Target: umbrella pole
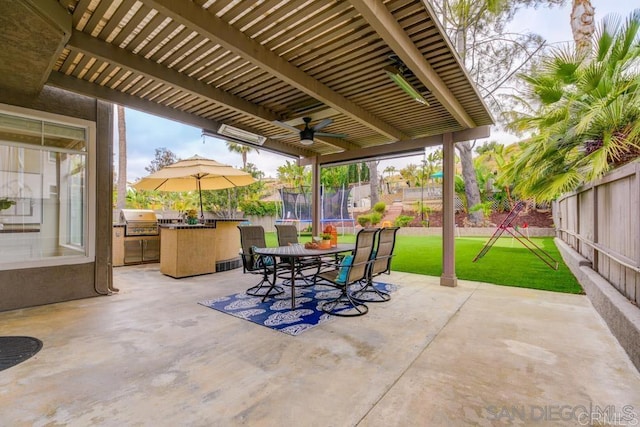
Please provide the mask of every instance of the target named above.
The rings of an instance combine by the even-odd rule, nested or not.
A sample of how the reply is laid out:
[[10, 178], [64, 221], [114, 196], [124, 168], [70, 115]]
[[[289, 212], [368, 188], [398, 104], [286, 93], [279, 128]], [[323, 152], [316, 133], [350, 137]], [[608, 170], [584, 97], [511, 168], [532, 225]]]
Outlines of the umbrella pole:
[[199, 198], [201, 215], [200, 217], [201, 221], [199, 222], [204, 223], [203, 205], [202, 201], [201, 186], [200, 178], [197, 178], [197, 186], [199, 194]]

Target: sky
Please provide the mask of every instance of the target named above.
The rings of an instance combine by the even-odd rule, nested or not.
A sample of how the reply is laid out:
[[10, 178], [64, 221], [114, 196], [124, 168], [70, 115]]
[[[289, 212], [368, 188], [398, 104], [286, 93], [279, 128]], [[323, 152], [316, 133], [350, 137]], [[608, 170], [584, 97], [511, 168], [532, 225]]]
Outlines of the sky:
[[[127, 178], [131, 183], [149, 174], [145, 169], [154, 157], [156, 148], [167, 148], [176, 154], [178, 158], [184, 159], [196, 155], [214, 159], [220, 162], [237, 167], [243, 166], [240, 154], [229, 152], [224, 141], [211, 137], [203, 137], [200, 129], [127, 108], [126, 113], [127, 139]], [[572, 36], [569, 22], [571, 1], [567, 0], [567, 5], [563, 7], [528, 9], [519, 12], [510, 25], [511, 31], [539, 33], [550, 44], [572, 41]], [[640, 7], [636, 1], [626, 0], [591, 0], [595, 10], [595, 18], [597, 23], [608, 14], [613, 12], [625, 18], [636, 7]], [[248, 162], [253, 163], [269, 177], [276, 177], [278, 167], [284, 164], [288, 158], [260, 150], [258, 154], [254, 151], [248, 154]], [[377, 169], [381, 172], [388, 166], [392, 165], [399, 169], [410, 163], [419, 164], [422, 157], [414, 157], [381, 161]], [[517, 137], [493, 129], [491, 137], [486, 140], [496, 140], [504, 145], [517, 141]], [[114, 147], [117, 171], [117, 142]], [[115, 133], [117, 139], [117, 129]]]

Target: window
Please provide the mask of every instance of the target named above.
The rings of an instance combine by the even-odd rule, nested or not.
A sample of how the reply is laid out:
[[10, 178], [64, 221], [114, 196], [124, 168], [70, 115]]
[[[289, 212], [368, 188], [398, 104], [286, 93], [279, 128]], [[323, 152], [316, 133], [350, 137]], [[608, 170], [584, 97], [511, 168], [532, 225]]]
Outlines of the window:
[[0, 269], [12, 269], [26, 267], [77, 263], [93, 260], [94, 252], [92, 234], [93, 227], [94, 201], [88, 188], [93, 188], [93, 178], [90, 165], [94, 164], [92, 149], [95, 125], [91, 122], [8, 106], [0, 106]]

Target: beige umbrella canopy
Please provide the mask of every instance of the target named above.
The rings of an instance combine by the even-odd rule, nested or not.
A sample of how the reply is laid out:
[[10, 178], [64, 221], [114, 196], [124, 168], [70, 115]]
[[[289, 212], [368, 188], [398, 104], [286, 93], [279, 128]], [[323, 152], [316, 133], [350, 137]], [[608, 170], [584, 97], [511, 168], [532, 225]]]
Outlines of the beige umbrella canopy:
[[159, 170], [133, 184], [134, 188], [140, 190], [154, 190], [174, 192], [185, 191], [199, 191], [201, 218], [205, 217], [203, 213], [201, 190], [219, 190], [250, 185], [256, 181], [249, 173], [221, 163], [195, 155], [190, 158], [178, 161]]

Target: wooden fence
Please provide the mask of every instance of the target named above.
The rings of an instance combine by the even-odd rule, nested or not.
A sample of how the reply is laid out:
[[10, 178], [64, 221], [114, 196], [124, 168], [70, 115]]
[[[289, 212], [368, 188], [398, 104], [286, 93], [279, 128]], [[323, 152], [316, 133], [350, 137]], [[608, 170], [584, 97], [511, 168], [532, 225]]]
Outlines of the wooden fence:
[[581, 188], [575, 192], [561, 197], [554, 206], [554, 219], [559, 238], [569, 245], [592, 263], [592, 268], [608, 281], [634, 304], [638, 305], [640, 301], [640, 161], [635, 161], [611, 172], [601, 179]]

